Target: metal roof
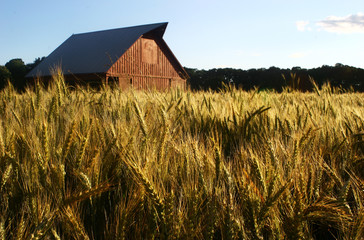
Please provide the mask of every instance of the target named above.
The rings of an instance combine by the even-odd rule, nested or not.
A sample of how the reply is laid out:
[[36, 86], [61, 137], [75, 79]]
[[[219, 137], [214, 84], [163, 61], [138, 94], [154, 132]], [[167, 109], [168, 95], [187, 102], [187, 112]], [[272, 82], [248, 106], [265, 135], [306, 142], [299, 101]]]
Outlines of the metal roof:
[[77, 34], [74, 34], [64, 42], [47, 57], [36, 67], [27, 74], [26, 77], [49, 76], [51, 75], [50, 69], [56, 67], [61, 66], [64, 74], [76, 74], [99, 73], [103, 73], [107, 71], [115, 61], [119, 59], [132, 45], [136, 41], [143, 35], [152, 31], [158, 36], [162, 38], [168, 23], [164, 22], [165, 23], [160, 23], [144, 25], [93, 32]]

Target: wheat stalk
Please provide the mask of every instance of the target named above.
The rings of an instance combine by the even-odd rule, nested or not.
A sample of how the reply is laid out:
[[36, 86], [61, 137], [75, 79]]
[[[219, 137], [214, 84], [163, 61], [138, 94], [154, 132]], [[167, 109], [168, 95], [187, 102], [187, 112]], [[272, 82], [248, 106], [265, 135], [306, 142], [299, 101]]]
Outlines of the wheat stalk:
[[148, 138], [148, 131], [147, 126], [145, 122], [138, 104], [135, 100], [133, 103], [133, 105], [134, 109], [137, 116], [138, 121], [145, 140]]
[[0, 240], [5, 240], [6, 238], [5, 239], [6, 234], [5, 229], [5, 222], [3, 218], [3, 217], [4, 216], [0, 217]]
[[105, 192], [109, 191], [111, 189], [112, 185], [108, 183], [105, 183], [87, 190], [74, 195], [68, 196], [70, 197], [65, 198], [64, 203], [66, 206], [71, 204], [74, 203], [88, 199], [91, 197], [93, 197]]
[[80, 222], [80, 221], [75, 215], [74, 211], [68, 206], [64, 208], [63, 208], [61, 212], [64, 219], [66, 220], [67, 226], [69, 230], [76, 239], [89, 239], [89, 237], [86, 232], [83, 225]]
[[3, 157], [5, 154], [5, 146], [2, 134], [2, 133], [1, 129], [2, 130], [0, 127], [0, 157]]
[[89, 132], [86, 137], [83, 137], [79, 153], [79, 155], [76, 160], [75, 164], [76, 168], [79, 168], [81, 165], [86, 151], [87, 143], [88, 145], [89, 136]]
[[161, 107], [160, 112], [160, 113], [162, 117], [162, 125], [161, 134], [161, 138], [159, 142], [159, 145], [157, 149], [157, 161], [161, 162], [160, 161], [164, 158], [164, 152], [165, 152], [164, 148], [167, 136], [168, 125], [167, 124], [167, 118], [166, 113]]
[[56, 217], [56, 212], [52, 212], [54, 213], [51, 213], [43, 219], [43, 221], [36, 227], [35, 232], [31, 234], [30, 238], [31, 240], [35, 240], [42, 239], [51, 228], [53, 224]]
[[10, 177], [12, 172], [13, 167], [14, 166], [10, 163], [7, 167], [4, 173], [3, 174], [1, 182], [0, 192], [2, 192], [3, 189], [6, 183]]
[[15, 239], [18, 240], [22, 240], [23, 238], [23, 237], [25, 230], [25, 223], [24, 216], [22, 216], [18, 225], [16, 234]]
[[57, 232], [53, 227], [51, 230], [51, 231], [54, 239], [57, 240], [61, 240], [61, 239]]
[[76, 128], [77, 124], [76, 121], [73, 121], [72, 125], [65, 140], [65, 143], [63, 149], [63, 157], [66, 158], [70, 150], [73, 143], [74, 139], [76, 136]]
[[50, 159], [49, 144], [48, 131], [48, 127], [46, 123], [43, 123], [42, 134], [42, 144], [44, 148], [44, 162], [45, 166], [47, 165]]

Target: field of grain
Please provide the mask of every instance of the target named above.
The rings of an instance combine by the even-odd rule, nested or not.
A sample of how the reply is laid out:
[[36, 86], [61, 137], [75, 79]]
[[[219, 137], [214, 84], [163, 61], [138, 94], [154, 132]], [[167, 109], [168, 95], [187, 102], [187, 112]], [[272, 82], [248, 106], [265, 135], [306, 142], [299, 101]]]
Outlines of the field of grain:
[[287, 90], [282, 93], [253, 91], [248, 92], [227, 88], [219, 93], [172, 90], [167, 92], [145, 91], [124, 91], [104, 87], [99, 91], [83, 89], [68, 89], [62, 80], [62, 75], [55, 75], [53, 84], [47, 90], [38, 85], [20, 95], [9, 86], [0, 92], [0, 240], [9, 239], [364, 239], [364, 94], [339, 92], [328, 85], [311, 93], [303, 93]]

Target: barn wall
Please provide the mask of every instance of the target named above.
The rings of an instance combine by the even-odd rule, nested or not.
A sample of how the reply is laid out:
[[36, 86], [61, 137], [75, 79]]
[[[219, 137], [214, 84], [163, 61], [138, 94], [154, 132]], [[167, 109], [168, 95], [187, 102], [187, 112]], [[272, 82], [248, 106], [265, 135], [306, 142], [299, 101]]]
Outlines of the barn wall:
[[121, 88], [127, 88], [131, 86], [137, 89], [156, 89], [161, 90], [179, 86], [179, 87], [184, 88], [186, 87], [186, 80], [181, 77], [168, 59], [163, 50], [157, 43], [155, 40], [147, 38], [139, 38], [126, 52], [119, 60], [114, 63], [107, 73], [107, 76], [117, 77]]

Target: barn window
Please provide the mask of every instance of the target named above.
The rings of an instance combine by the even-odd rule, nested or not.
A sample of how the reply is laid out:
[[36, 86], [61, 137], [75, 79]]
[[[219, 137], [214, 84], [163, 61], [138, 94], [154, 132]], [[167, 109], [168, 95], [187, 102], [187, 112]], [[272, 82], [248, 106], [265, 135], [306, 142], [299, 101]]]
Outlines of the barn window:
[[169, 79], [169, 87], [172, 87], [172, 79]]
[[130, 78], [130, 83], [131, 87], [133, 84], [133, 80], [134, 79]]
[[153, 64], [157, 64], [158, 62], [158, 60], [157, 45], [153, 39], [149, 39], [143, 38], [142, 41], [142, 60], [144, 63]]

